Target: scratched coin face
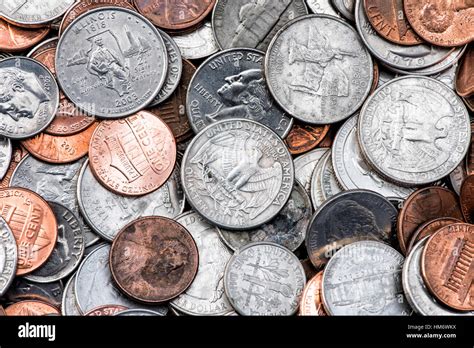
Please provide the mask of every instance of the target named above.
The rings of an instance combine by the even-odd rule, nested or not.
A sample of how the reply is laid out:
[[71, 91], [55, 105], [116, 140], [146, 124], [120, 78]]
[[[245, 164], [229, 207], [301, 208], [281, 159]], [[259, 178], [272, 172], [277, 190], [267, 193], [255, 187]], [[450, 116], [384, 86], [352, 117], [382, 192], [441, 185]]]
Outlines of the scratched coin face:
[[0, 5], [0, 14], [8, 20], [21, 25], [30, 26], [41, 26], [63, 15], [66, 11], [75, 1], [73, 0], [50, 0], [46, 1], [40, 0], [10, 0], [8, 1], [3, 1]]
[[182, 57], [188, 59], [199, 59], [207, 57], [217, 52], [219, 49], [213, 33], [212, 26], [210, 21], [206, 21], [202, 26], [191, 32], [174, 35], [171, 37], [179, 47]]
[[17, 267], [18, 259], [17, 246], [16, 241], [14, 235], [12, 231], [3, 218], [0, 218], [0, 296], [3, 296], [8, 289], [12, 282], [15, 276]]

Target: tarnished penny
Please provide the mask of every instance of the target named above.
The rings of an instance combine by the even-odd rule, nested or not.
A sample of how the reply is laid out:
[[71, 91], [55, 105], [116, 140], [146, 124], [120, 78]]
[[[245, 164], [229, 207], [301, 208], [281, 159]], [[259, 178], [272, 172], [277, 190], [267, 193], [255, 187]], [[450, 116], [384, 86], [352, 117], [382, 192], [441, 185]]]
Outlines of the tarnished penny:
[[474, 50], [473, 45], [469, 45], [462, 61], [457, 72], [456, 81], [456, 90], [459, 95], [463, 97], [468, 97], [474, 94]]
[[461, 191], [460, 200], [462, 212], [466, 222], [474, 224], [474, 175], [471, 175], [466, 178], [461, 187]]
[[7, 52], [18, 52], [23, 51], [33, 46], [39, 42], [44, 39], [51, 29], [48, 27], [33, 29], [24, 28], [13, 25], [0, 18], [0, 50]]
[[301, 297], [299, 311], [299, 315], [304, 316], [325, 316], [327, 315], [323, 307], [322, 300], [321, 291], [321, 287], [323, 275], [323, 271], [321, 271], [310, 280], [309, 280], [304, 289]]
[[141, 302], [153, 304], [164, 302], [176, 297], [185, 291], [192, 283], [197, 273], [199, 260], [197, 246], [191, 234], [180, 224], [172, 220], [161, 217], [147, 217], [136, 220], [124, 227], [114, 240], [110, 253], [110, 267], [112, 275], [120, 289], [132, 298]]
[[120, 312], [128, 309], [127, 307], [119, 305], [106, 305], [104, 306], [98, 307], [89, 311], [89, 312], [85, 313], [84, 316], [113, 316]]
[[163, 185], [172, 173], [176, 160], [176, 144], [171, 130], [163, 121], [150, 112], [141, 111], [124, 119], [103, 121], [96, 129], [91, 140], [89, 150], [90, 164], [93, 174], [103, 186], [116, 193], [129, 196], [140, 196], [154, 191]]
[[7, 316], [39, 316], [52, 315], [50, 314], [56, 315], [60, 315], [59, 310], [55, 307], [47, 303], [39, 301], [33, 300], [28, 300], [24, 301], [20, 301], [9, 306], [5, 309]]
[[33, 271], [45, 263], [53, 250], [57, 239], [57, 223], [54, 214], [52, 210], [45, 200], [35, 193], [26, 189], [13, 187], [0, 189], [0, 213], [11, 229], [15, 237], [18, 247], [18, 255], [17, 276], [24, 275]]
[[292, 155], [296, 155], [300, 154], [305, 153], [317, 147], [321, 143], [328, 133], [330, 128], [330, 125], [320, 126], [316, 126], [295, 122], [288, 135], [286, 139], [286, 143], [288, 146], [289, 150]]
[[371, 89], [370, 94], [373, 94], [377, 88], [379, 84], [380, 74], [380, 70], [379, 65], [376, 60], [373, 60], [373, 68], [374, 72], [373, 73], [374, 77], [373, 78], [372, 85]]
[[463, 218], [456, 194], [450, 190], [440, 187], [428, 187], [416, 191], [409, 196], [405, 202], [401, 211], [398, 216], [397, 229], [397, 234], [400, 245], [401, 251], [406, 254], [408, 244], [413, 234], [420, 225], [432, 219], [444, 217], [451, 217], [462, 220]]
[[435, 295], [438, 300], [452, 308], [462, 311], [474, 311], [474, 225], [460, 223], [451, 225], [444, 227], [434, 234], [428, 241], [423, 252], [421, 261], [422, 275], [430, 291]]

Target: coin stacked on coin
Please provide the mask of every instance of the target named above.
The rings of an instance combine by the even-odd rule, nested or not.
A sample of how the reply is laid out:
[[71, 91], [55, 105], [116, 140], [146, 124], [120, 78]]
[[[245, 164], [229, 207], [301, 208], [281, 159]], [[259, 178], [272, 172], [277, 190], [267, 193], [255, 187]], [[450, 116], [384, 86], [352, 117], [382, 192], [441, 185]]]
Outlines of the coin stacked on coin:
[[468, 1], [414, 0], [168, 0], [28, 0], [2, 2], [0, 9], [0, 310], [6, 315], [141, 316], [263, 315], [267, 316], [314, 315], [473, 315], [474, 309], [474, 124], [470, 115], [474, 108], [473, 56], [474, 5]]

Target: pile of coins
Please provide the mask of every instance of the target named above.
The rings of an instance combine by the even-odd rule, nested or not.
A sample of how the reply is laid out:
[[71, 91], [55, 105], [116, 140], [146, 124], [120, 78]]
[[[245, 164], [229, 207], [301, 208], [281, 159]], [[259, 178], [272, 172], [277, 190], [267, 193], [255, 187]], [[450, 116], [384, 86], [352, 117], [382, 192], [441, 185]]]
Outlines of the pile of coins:
[[468, 113], [474, 110], [473, 58], [474, 12], [472, 1], [410, 0], [84, 0], [13, 0], [0, 3], [0, 304], [0, 314], [13, 315], [326, 315], [468, 315], [474, 314], [474, 124]]

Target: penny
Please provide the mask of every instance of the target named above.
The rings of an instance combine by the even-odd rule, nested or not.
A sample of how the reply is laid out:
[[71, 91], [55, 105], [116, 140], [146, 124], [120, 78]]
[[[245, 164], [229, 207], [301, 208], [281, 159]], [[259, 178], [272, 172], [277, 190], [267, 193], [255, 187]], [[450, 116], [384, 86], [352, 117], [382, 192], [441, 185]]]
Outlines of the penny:
[[148, 111], [141, 111], [136, 114], [120, 120], [109, 120], [101, 122], [92, 136], [89, 148], [90, 166], [94, 175], [101, 184], [109, 190], [118, 194], [130, 196], [140, 196], [155, 191], [163, 185], [172, 173], [176, 160], [176, 144], [171, 129], [160, 119]]
[[370, 92], [370, 95], [374, 93], [377, 88], [379, 83], [379, 79], [380, 73], [379, 64], [376, 62], [378, 61], [373, 60], [373, 70], [374, 68], [373, 75], [373, 80]]
[[8, 316], [44, 316], [54, 314], [61, 315], [58, 309], [50, 304], [44, 302], [33, 300], [27, 300], [25, 301], [21, 301], [13, 304], [5, 308], [5, 310]]
[[335, 8], [339, 11], [344, 18], [349, 20], [350, 21], [354, 21], [355, 2], [357, 2], [354, 0], [332, 0], [332, 3]]
[[149, 310], [143, 309], [131, 309], [127, 310], [124, 310], [117, 313], [113, 316], [164, 316], [161, 313]]
[[275, 102], [267, 87], [264, 74], [264, 53], [253, 49], [236, 48], [219, 52], [208, 59], [198, 69], [190, 82], [187, 97], [186, 111], [192, 127], [195, 133], [202, 131], [205, 127], [216, 122], [233, 118], [239, 118], [257, 121], [270, 128], [283, 138], [288, 134], [293, 122]]
[[46, 1], [38, 0], [30, 0], [26, 1], [6, 1], [2, 2], [1, 15], [7, 20], [19, 25], [23, 25], [29, 27], [42, 26], [63, 15], [66, 10], [74, 3], [74, 0], [50, 0]]
[[218, 229], [207, 222], [195, 212], [188, 212], [174, 219], [188, 230], [196, 243], [199, 257], [199, 266], [195, 279], [188, 289], [169, 303], [172, 307], [188, 315], [224, 315], [234, 310], [225, 295], [223, 279], [225, 267], [232, 254], [219, 238], [219, 233]]
[[472, 296], [474, 289], [474, 284], [473, 280], [474, 276], [473, 265], [474, 243], [474, 226], [469, 224], [460, 223], [450, 225], [442, 228], [429, 238], [422, 254], [421, 261], [422, 274], [427, 286], [436, 298], [446, 305], [454, 309], [462, 311], [474, 311], [474, 305]]
[[[330, 153], [322, 160], [321, 167], [321, 173], [319, 178], [320, 182], [319, 184], [322, 190], [323, 199], [326, 200], [335, 195], [339, 193], [343, 190], [341, 186], [336, 177], [332, 163], [332, 153]], [[316, 180], [313, 175], [312, 182], [312, 186]]]
[[9, 138], [4, 137], [0, 135], [0, 182], [3, 182], [3, 179], [6, 177], [9, 170], [11, 166], [11, 162], [13, 157], [13, 153], [12, 144]]
[[292, 20], [308, 13], [304, 0], [261, 1], [247, 0], [218, 0], [213, 11], [212, 21], [215, 37], [219, 46], [223, 49], [239, 47], [254, 48], [262, 51], [266, 51], [270, 42], [277, 32], [287, 23]]
[[33, 29], [22, 28], [9, 23], [4, 20], [0, 18], [0, 50], [8, 52], [20, 52], [25, 50], [33, 46], [44, 39], [48, 34], [50, 32], [50, 28], [48, 27]]
[[61, 305], [64, 289], [61, 281], [57, 281], [52, 283], [38, 283], [30, 281], [22, 277], [16, 277], [13, 281], [7, 292], [3, 297], [7, 302], [16, 302], [26, 300], [37, 300], [53, 304], [58, 309]]
[[218, 122], [209, 126], [194, 138], [184, 156], [181, 173], [182, 180], [187, 200], [196, 212], [217, 226], [232, 230], [248, 230], [253, 229], [273, 219], [283, 208], [290, 196], [294, 181], [294, 169], [291, 156], [281, 138], [270, 129], [257, 122], [241, 119], [231, 119]]
[[286, 142], [288, 146], [289, 150], [292, 155], [296, 155], [300, 154], [305, 153], [317, 147], [327, 134], [330, 128], [330, 125], [320, 126], [314, 126], [306, 124], [295, 123], [286, 138]]
[[215, 39], [211, 23], [210, 21], [206, 21], [203, 25], [194, 31], [185, 34], [173, 35], [172, 38], [179, 47], [182, 57], [186, 59], [200, 59], [205, 58], [217, 52], [219, 48]]
[[311, 194], [311, 181], [312, 175], [317, 165], [324, 156], [330, 150], [327, 148], [319, 148], [298, 157], [294, 160], [295, 174], [295, 180], [302, 185], [307, 193]]
[[86, 316], [113, 316], [123, 311], [128, 309], [127, 307], [119, 305], [106, 305], [91, 310], [83, 315]]
[[172, 220], [161, 217], [149, 217], [139, 219], [125, 226], [115, 238], [110, 251], [110, 267], [113, 278], [122, 291], [132, 298], [145, 303], [156, 304], [171, 300], [185, 291], [192, 283], [198, 271], [199, 260], [197, 246], [191, 234], [180, 224]]
[[2, 121], [0, 123], [0, 134], [15, 139], [23, 139], [36, 135], [45, 129], [51, 122], [58, 107], [59, 99], [59, 89], [53, 76], [45, 66], [38, 62], [29, 58], [18, 56], [4, 59], [0, 61], [0, 80], [2, 81], [0, 85], [0, 113]]
[[[58, 80], [66, 96], [82, 111], [92, 115], [107, 118], [123, 117], [134, 114], [150, 103], [158, 93], [165, 82], [168, 63], [168, 59], [165, 44], [157, 29], [147, 20], [135, 12], [124, 8], [114, 7], [102, 7], [91, 10], [77, 18], [63, 33], [58, 43], [56, 55], [56, 71]], [[103, 26], [108, 30], [99, 32]]]
[[265, 73], [270, 91], [280, 106], [291, 115], [304, 122], [312, 124], [332, 124], [346, 119], [359, 109], [370, 92], [373, 79], [373, 66], [371, 57], [354, 28], [345, 21], [332, 16], [322, 15], [308, 15], [297, 19], [288, 24], [280, 30], [271, 43], [266, 56]]
[[462, 161], [458, 167], [451, 173], [449, 177], [451, 185], [456, 193], [459, 195], [461, 194], [461, 188], [462, 184], [467, 177], [468, 175], [466, 171], [466, 165], [465, 161]]
[[456, 90], [459, 95], [463, 97], [468, 97], [474, 94], [474, 72], [473, 68], [474, 62], [474, 50], [470, 44], [467, 50], [457, 72], [456, 85]]
[[300, 184], [295, 183], [290, 198], [278, 215], [269, 222], [256, 229], [248, 231], [230, 231], [222, 229], [218, 230], [225, 244], [235, 251], [250, 243], [257, 242], [270, 242], [281, 245], [292, 251], [298, 249], [304, 241], [305, 237], [305, 233], [312, 216], [312, 208], [311, 199]]
[[460, 200], [461, 208], [465, 221], [469, 223], [474, 224], [474, 175], [469, 175], [464, 181], [461, 188]]
[[326, 316], [325, 310], [324, 310], [322, 302], [321, 289], [323, 275], [322, 271], [309, 280], [304, 289], [301, 297], [299, 309], [299, 315], [304, 316]]
[[413, 29], [425, 40], [435, 45], [451, 47], [452, 46], [459, 46], [468, 43], [474, 39], [474, 25], [472, 19], [474, 16], [474, 7], [470, 1], [417, 0], [405, 0], [404, 3], [405, 14]]
[[0, 296], [4, 295], [10, 286], [16, 274], [17, 267], [18, 261], [18, 257], [17, 246], [14, 234], [3, 218], [0, 218]]
[[438, 218], [426, 222], [419, 226], [415, 231], [411, 237], [408, 245], [406, 254], [409, 255], [413, 247], [420, 241], [426, 237], [432, 235], [440, 229], [445, 226], [451, 225], [451, 224], [463, 222], [461, 220], [452, 218]]
[[240, 315], [257, 316], [289, 316], [295, 314], [298, 308], [300, 297], [306, 282], [304, 270], [296, 256], [284, 247], [273, 243], [262, 242], [249, 244], [236, 252], [227, 264], [224, 279], [225, 291], [233, 307]]
[[306, 248], [313, 265], [320, 270], [336, 252], [346, 245], [363, 240], [374, 240], [391, 244], [396, 240], [396, 220], [398, 213], [397, 209], [384, 197], [374, 192], [365, 190], [354, 190], [341, 193], [326, 201], [315, 213], [308, 227], [306, 237]]
[[471, 123], [471, 140], [470, 145], [467, 156], [466, 157], [466, 170], [468, 175], [473, 175], [474, 173], [474, 121], [472, 122]]
[[401, 279], [402, 268], [404, 259], [400, 253], [388, 245], [374, 241], [359, 241], [346, 246], [335, 254], [328, 263], [325, 269], [322, 282], [322, 295], [324, 307], [329, 315], [398, 315], [410, 315], [412, 311], [404, 296]]
[[65, 286], [62, 300], [61, 305], [61, 314], [64, 316], [78, 316], [82, 315], [81, 311], [77, 307], [74, 289], [74, 285], [76, 277], [75, 273], [68, 281]]
[[416, 191], [410, 195], [404, 203], [403, 208], [398, 217], [397, 228], [397, 234], [401, 250], [405, 254], [409, 242], [417, 228], [422, 224], [428, 221], [436, 218], [449, 217], [461, 220], [463, 219], [457, 196], [449, 190], [441, 187], [428, 187]]
[[466, 105], [472, 113], [473, 111], [474, 113], [474, 96], [473, 96], [466, 98], [462, 98]]
[[341, 17], [331, 4], [331, 0], [306, 0], [306, 3], [311, 12], [315, 14], [323, 14], [330, 15], [338, 17]]

